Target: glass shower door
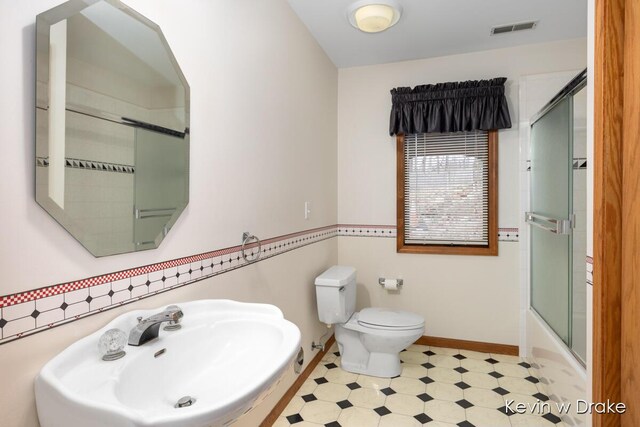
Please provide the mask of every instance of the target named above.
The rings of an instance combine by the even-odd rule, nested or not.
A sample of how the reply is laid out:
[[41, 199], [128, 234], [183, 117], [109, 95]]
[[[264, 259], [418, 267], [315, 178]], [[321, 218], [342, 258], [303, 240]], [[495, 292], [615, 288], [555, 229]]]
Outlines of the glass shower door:
[[569, 347], [571, 344], [571, 292], [570, 285], [572, 281], [572, 241], [570, 216], [572, 212], [572, 149], [571, 97], [566, 97], [531, 125], [531, 212], [527, 212], [527, 221], [530, 225], [531, 257], [531, 306]]
[[168, 221], [179, 209], [184, 207], [188, 198], [188, 173], [187, 169], [188, 161], [188, 151], [184, 147], [187, 143], [184, 138], [155, 132], [137, 127], [135, 134], [135, 167], [134, 190], [134, 218], [133, 235], [134, 243], [138, 249], [145, 249], [151, 247], [159, 236], [168, 234]]

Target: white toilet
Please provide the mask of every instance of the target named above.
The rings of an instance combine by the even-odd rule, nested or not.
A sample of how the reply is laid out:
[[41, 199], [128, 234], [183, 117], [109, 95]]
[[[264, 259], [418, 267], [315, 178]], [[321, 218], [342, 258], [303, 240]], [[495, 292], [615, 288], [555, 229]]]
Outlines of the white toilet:
[[333, 266], [317, 277], [315, 281], [319, 319], [326, 324], [335, 324], [335, 335], [341, 356], [341, 366], [345, 371], [380, 377], [393, 377], [399, 375], [401, 371], [399, 353], [424, 334], [424, 318], [417, 314], [405, 311], [381, 308], [367, 308], [355, 313], [356, 293], [356, 272], [353, 267], [343, 266]]

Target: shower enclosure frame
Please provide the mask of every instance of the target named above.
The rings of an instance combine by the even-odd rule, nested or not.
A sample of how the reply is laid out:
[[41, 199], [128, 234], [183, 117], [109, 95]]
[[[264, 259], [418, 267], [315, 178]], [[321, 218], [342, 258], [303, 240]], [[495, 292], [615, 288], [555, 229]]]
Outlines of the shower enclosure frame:
[[[530, 309], [530, 271], [531, 263], [529, 242], [531, 233], [537, 233], [525, 220], [525, 212], [531, 211], [530, 199], [531, 163], [530, 153], [531, 141], [531, 118], [535, 117], [562, 89], [583, 70], [576, 69], [521, 76], [518, 83], [519, 99], [519, 159], [520, 177], [519, 181], [520, 199], [519, 209], [520, 275], [520, 356], [528, 358], [539, 366], [538, 373], [541, 382], [548, 382], [549, 394], [561, 398], [562, 402], [574, 402], [578, 399], [584, 399], [588, 394], [587, 370], [574, 356], [557, 335], [535, 311]], [[586, 415], [570, 414], [575, 420], [574, 425], [585, 425]], [[539, 209], [540, 214], [557, 214], [562, 212], [549, 212]], [[547, 167], [558, 167], [548, 163]], [[575, 259], [580, 259], [577, 253]]]
[[[525, 221], [529, 226], [541, 228], [547, 233], [552, 233], [558, 236], [569, 236], [566, 243], [567, 259], [566, 271], [567, 295], [566, 332], [562, 333], [555, 324], [540, 311], [541, 307], [535, 308], [534, 303], [534, 281], [532, 275], [535, 270], [533, 264], [534, 250], [533, 246], [534, 234], [532, 229], [528, 231], [529, 240], [529, 300], [528, 304], [529, 308], [558, 338], [567, 352], [571, 354], [579, 364], [586, 368], [586, 354], [584, 358], [573, 347], [574, 319], [574, 291], [573, 264], [584, 260], [573, 260], [573, 229], [575, 225], [575, 211], [572, 200], [574, 191], [573, 172], [571, 167], [574, 151], [574, 107], [573, 96], [587, 87], [587, 69], [584, 69], [566, 84], [559, 92], [532, 117], [529, 124], [531, 131], [529, 146], [531, 162], [533, 150], [533, 126], [548, 114], [553, 112], [556, 107], [560, 108], [562, 102], [567, 101], [567, 131], [568, 158], [564, 166], [568, 172], [567, 177], [567, 213], [560, 218], [548, 217], [531, 211], [525, 212]], [[534, 192], [532, 188], [533, 180], [529, 184], [529, 209], [533, 210]], [[530, 166], [532, 177], [534, 172], [532, 163]]]

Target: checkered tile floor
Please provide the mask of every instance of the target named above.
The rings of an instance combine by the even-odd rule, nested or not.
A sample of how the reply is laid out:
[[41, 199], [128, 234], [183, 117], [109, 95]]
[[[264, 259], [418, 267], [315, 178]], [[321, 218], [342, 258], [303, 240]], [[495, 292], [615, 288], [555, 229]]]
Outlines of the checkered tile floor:
[[471, 427], [566, 426], [555, 412], [541, 414], [516, 414], [505, 410], [505, 400], [528, 403], [545, 402], [549, 399], [533, 368], [518, 357], [461, 350], [413, 345], [401, 353], [403, 368], [400, 377], [387, 379], [349, 373], [340, 368], [340, 357], [335, 343], [296, 394], [275, 423], [273, 427], [319, 427], [398, 427], [426, 425], [430, 427]]

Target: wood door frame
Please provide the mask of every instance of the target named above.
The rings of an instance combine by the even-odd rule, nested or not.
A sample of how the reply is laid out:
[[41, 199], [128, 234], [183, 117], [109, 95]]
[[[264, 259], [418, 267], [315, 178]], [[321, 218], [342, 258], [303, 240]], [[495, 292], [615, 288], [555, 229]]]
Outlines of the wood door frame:
[[624, 79], [623, 92], [625, 96], [623, 112], [622, 181], [622, 229], [623, 235], [622, 244], [621, 337], [621, 398], [629, 408], [627, 413], [621, 417], [623, 426], [640, 426], [640, 370], [638, 363], [640, 356], [640, 293], [637, 286], [640, 282], [640, 0], [627, 0], [625, 4], [624, 43]]
[[640, 426], [640, 369], [637, 362], [640, 357], [640, 344], [638, 338], [640, 327], [640, 293], [636, 288], [640, 278], [640, 147], [640, 7], [640, 0], [595, 0], [594, 119], [594, 249], [592, 402], [624, 402], [628, 408], [625, 415], [607, 414], [593, 414], [593, 426]]

